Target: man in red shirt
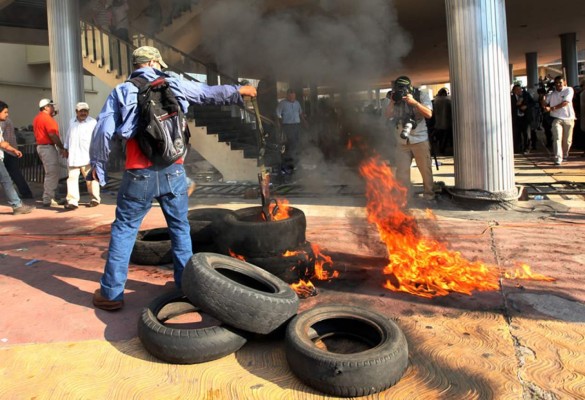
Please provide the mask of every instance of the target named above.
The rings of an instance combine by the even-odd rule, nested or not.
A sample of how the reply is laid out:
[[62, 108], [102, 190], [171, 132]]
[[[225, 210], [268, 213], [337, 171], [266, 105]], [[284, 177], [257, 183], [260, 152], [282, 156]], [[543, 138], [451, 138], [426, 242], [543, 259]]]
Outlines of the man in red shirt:
[[55, 113], [55, 105], [51, 99], [42, 99], [39, 103], [39, 112], [33, 121], [33, 129], [37, 145], [37, 152], [43, 164], [45, 173], [43, 194], [42, 196], [43, 206], [48, 207], [59, 205], [55, 199], [55, 195], [58, 184], [60, 173], [59, 153], [63, 154], [64, 148], [59, 135], [59, 127], [54, 117]]

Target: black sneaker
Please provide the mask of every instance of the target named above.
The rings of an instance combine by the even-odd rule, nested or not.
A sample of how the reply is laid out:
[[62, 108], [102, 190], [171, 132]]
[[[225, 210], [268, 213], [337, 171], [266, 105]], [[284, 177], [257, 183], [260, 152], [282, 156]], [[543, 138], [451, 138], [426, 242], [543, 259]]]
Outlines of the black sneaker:
[[73, 204], [67, 204], [63, 207], [67, 210], [74, 210], [78, 209], [78, 206]]

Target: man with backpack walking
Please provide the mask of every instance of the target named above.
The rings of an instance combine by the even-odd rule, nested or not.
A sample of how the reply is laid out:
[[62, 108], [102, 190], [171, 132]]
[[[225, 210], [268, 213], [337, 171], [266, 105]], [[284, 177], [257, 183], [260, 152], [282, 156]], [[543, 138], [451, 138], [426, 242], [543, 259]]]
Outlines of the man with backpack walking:
[[[93, 295], [93, 306], [110, 311], [123, 308], [124, 287], [127, 279], [130, 256], [142, 220], [151, 207], [153, 198], [159, 202], [167, 223], [172, 244], [175, 285], [180, 288], [183, 269], [192, 254], [189, 222], [187, 218], [188, 206], [188, 190], [182, 155], [187, 147], [183, 132], [177, 132], [178, 127], [184, 130], [182, 114], [186, 112], [189, 104], [242, 104], [242, 96], [256, 96], [256, 89], [251, 86], [226, 85], [210, 86], [202, 83], [178, 79], [161, 72], [162, 68], [167, 68], [157, 48], [144, 46], [133, 51], [132, 60], [134, 69], [128, 81], [118, 85], [110, 94], [98, 117], [90, 149], [92, 177], [104, 185], [106, 181], [106, 169], [111, 143], [115, 136], [127, 139], [126, 148], [126, 165], [117, 199], [116, 218], [112, 225], [108, 255], [100, 285]], [[168, 148], [164, 154], [155, 154], [158, 149], [147, 147], [157, 139]], [[166, 108], [166, 115], [159, 115], [160, 108]], [[178, 153], [179, 157], [173, 162], [173, 153]], [[146, 109], [144, 103], [152, 103], [151, 107]], [[151, 159], [144, 154], [151, 152]]]

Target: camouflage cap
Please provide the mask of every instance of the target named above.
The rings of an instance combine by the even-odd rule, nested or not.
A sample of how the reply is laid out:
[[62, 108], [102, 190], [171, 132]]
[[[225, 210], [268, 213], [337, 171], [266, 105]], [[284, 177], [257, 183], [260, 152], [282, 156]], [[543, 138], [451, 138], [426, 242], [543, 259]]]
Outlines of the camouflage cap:
[[160, 63], [161, 67], [168, 68], [167, 64], [163, 61], [160, 53], [158, 49], [154, 47], [148, 46], [143, 46], [138, 48], [133, 52], [132, 57], [132, 63], [136, 65], [136, 64], [140, 64], [147, 63], [152, 60], [156, 61]]

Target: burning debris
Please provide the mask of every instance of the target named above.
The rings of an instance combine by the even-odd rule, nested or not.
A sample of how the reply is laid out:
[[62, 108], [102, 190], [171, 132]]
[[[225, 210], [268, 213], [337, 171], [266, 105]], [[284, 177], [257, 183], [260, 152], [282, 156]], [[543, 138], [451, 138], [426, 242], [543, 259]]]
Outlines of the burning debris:
[[[275, 273], [284, 280], [290, 283], [291, 288], [297, 293], [300, 298], [305, 298], [318, 295], [317, 289], [311, 281], [311, 279], [324, 280], [329, 280], [339, 276], [339, 271], [332, 270], [333, 262], [331, 258], [323, 253], [318, 245], [307, 242], [304, 246], [294, 250], [288, 250], [273, 259], [264, 260], [247, 257], [229, 250], [229, 255], [234, 258], [251, 263], [270, 272]], [[274, 269], [286, 269], [286, 272], [279, 272]], [[277, 263], [282, 266], [277, 268]]]
[[[291, 208], [287, 199], [281, 198], [273, 198], [271, 202], [268, 206], [269, 211], [268, 212], [271, 218], [271, 220], [275, 221], [282, 220], [286, 219], [290, 217], [290, 212]], [[262, 218], [266, 221], [266, 218], [264, 214], [262, 214]]]
[[[490, 291], [499, 289], [500, 268], [477, 261], [473, 262], [465, 259], [460, 252], [447, 249], [445, 244], [432, 239], [423, 237], [419, 231], [414, 217], [404, 212], [407, 201], [407, 191], [395, 179], [389, 166], [375, 157], [360, 165], [360, 173], [366, 178], [366, 189], [368, 221], [376, 225], [381, 238], [387, 248], [389, 262], [382, 272], [389, 277], [383, 287], [393, 291], [401, 291], [424, 297], [444, 296], [454, 292], [471, 295], [473, 291]], [[528, 265], [523, 264], [520, 271], [502, 274], [505, 278], [528, 279], [550, 281], [555, 279], [532, 273]]]
[[298, 297], [302, 299], [318, 295], [317, 294], [317, 290], [311, 281], [299, 280], [299, 282], [290, 285], [293, 290], [297, 293]]

